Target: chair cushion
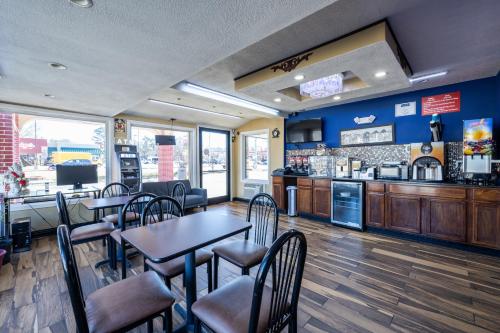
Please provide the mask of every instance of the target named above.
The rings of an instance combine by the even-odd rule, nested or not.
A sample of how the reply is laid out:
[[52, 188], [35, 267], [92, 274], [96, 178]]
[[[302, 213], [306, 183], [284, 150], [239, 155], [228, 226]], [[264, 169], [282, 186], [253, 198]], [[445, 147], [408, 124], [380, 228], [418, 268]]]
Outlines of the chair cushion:
[[267, 247], [259, 245], [251, 241], [245, 240], [239, 240], [231, 242], [216, 246], [211, 250], [215, 253], [226, 260], [240, 267], [251, 267], [256, 265], [260, 263], [264, 257], [268, 249]]
[[187, 196], [186, 194], [185, 205], [187, 207], [194, 207], [199, 205], [203, 205], [204, 203], [203, 197], [200, 195], [188, 194]]
[[[134, 212], [127, 212], [125, 216], [125, 222], [129, 222], [138, 220], [140, 217], [140, 215]], [[118, 223], [118, 214], [109, 214], [111, 215], [104, 216], [102, 219], [102, 221], [106, 222], [110, 222], [116, 224]]]
[[[241, 276], [220, 288], [202, 297], [192, 305], [192, 311], [199, 319], [215, 332], [234, 333], [239, 333], [248, 332], [250, 318], [252, 299], [255, 281], [254, 279], [248, 276]], [[266, 286], [264, 288], [257, 332], [265, 332], [268, 323], [272, 291], [270, 287]]]
[[[171, 278], [179, 275], [184, 273], [185, 265], [185, 260], [184, 256], [173, 259], [167, 262], [158, 264], [151, 262], [148, 258], [146, 261], [147, 265], [153, 270], [157, 272], [163, 276]], [[197, 250], [195, 256], [195, 263], [197, 267], [208, 262], [213, 256], [211, 252], [204, 250]]]
[[128, 328], [148, 317], [162, 312], [171, 307], [175, 300], [173, 295], [156, 273], [150, 271], [139, 275], [130, 277], [97, 290], [88, 296], [86, 303], [86, 311], [90, 332], [98, 333], [122, 331], [123, 329]]
[[70, 234], [71, 241], [80, 241], [97, 237], [109, 235], [114, 229], [114, 225], [109, 222], [103, 222], [99, 223], [96, 223], [83, 226], [77, 227], [71, 231], [71, 236]]

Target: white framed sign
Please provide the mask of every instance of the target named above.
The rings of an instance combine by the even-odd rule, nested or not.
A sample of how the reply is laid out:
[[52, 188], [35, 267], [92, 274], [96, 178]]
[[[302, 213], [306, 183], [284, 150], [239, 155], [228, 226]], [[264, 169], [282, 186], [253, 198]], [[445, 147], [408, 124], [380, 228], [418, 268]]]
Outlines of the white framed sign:
[[406, 116], [415, 115], [416, 113], [416, 101], [410, 101], [412, 102], [408, 102], [397, 104], [395, 104], [395, 117], [399, 117]]

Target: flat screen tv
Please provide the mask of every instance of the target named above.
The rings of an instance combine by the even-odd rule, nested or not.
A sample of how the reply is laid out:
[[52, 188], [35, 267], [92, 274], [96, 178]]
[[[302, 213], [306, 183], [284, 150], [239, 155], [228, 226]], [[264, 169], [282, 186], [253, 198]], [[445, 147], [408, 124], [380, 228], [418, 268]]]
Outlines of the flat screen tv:
[[291, 143], [320, 142], [323, 141], [322, 126], [322, 118], [315, 118], [311, 119], [297, 121], [286, 121], [286, 143]]

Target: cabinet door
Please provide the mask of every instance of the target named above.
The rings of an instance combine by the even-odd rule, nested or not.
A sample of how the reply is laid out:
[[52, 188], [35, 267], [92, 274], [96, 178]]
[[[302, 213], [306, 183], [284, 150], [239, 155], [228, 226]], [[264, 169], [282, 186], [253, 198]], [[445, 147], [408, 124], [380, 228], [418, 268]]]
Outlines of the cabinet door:
[[464, 201], [449, 199], [423, 199], [422, 206], [423, 233], [429, 236], [451, 241], [464, 242], [466, 241], [466, 204]]
[[312, 187], [303, 186], [299, 186], [298, 188], [297, 199], [297, 209], [298, 213], [304, 213], [311, 214], [312, 212]]
[[385, 223], [385, 193], [368, 192], [366, 196], [366, 224], [371, 226], [380, 227], [384, 227]]
[[471, 239], [471, 243], [475, 245], [485, 246], [495, 248], [500, 248], [500, 208], [498, 204], [492, 203], [485, 203], [475, 202], [472, 206], [472, 218]]
[[421, 233], [421, 202], [419, 197], [417, 197], [402, 195], [389, 194], [386, 198], [386, 227], [390, 229], [406, 232], [415, 233]]
[[284, 195], [283, 188], [283, 184], [281, 183], [273, 183], [272, 186], [273, 197], [277, 204], [279, 209], [286, 209], [283, 196]]
[[313, 214], [325, 218], [331, 218], [331, 189], [326, 187], [313, 187]]

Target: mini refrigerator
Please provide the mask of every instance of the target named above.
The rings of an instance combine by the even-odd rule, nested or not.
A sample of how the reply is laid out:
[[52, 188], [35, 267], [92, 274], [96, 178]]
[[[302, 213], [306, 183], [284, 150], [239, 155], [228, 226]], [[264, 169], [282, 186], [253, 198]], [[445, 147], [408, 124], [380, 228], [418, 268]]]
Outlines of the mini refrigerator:
[[331, 222], [337, 225], [360, 230], [364, 229], [363, 217], [364, 205], [364, 182], [346, 181], [332, 181], [331, 186], [332, 209], [331, 212]]

